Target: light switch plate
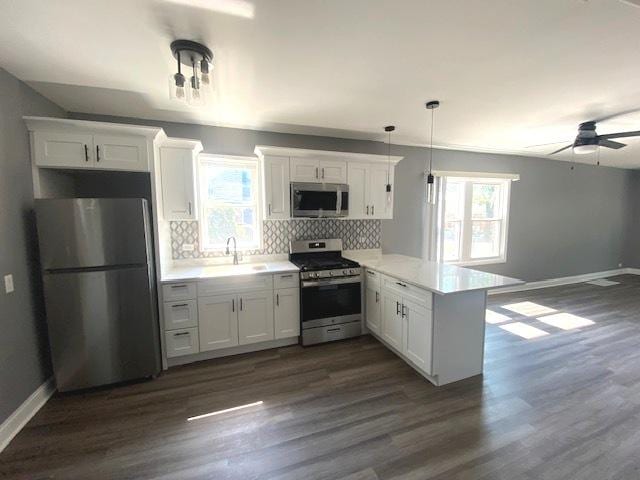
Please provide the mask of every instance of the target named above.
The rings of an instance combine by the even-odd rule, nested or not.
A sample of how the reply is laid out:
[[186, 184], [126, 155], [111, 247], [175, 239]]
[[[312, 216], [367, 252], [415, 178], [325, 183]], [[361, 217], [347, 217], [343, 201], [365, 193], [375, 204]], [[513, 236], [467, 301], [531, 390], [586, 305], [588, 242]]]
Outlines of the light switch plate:
[[10, 293], [14, 292], [14, 285], [12, 273], [4, 276], [5, 291], [7, 294]]

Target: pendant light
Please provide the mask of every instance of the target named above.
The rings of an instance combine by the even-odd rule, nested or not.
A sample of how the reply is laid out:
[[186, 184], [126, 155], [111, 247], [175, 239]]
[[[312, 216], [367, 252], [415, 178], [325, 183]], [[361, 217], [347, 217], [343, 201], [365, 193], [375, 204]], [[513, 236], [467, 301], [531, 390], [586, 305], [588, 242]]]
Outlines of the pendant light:
[[[207, 91], [211, 84], [211, 75], [210, 71], [213, 58], [213, 53], [209, 48], [202, 44], [188, 40], [175, 40], [170, 46], [172, 52], [177, 61], [178, 72], [174, 75], [170, 76], [170, 95], [171, 99], [188, 104], [192, 106], [202, 106], [206, 103], [207, 95]], [[192, 68], [192, 74], [188, 83], [182, 72], [182, 65]]]
[[431, 204], [435, 203], [435, 179], [432, 173], [433, 155], [433, 143], [434, 121], [435, 119], [434, 114], [435, 110], [440, 106], [440, 102], [436, 100], [426, 102], [426, 108], [431, 111], [430, 145], [429, 148], [429, 162], [428, 167], [425, 171], [427, 194], [427, 202]]
[[395, 126], [387, 126], [383, 129], [388, 133], [388, 166], [387, 173], [386, 196], [386, 203], [387, 207], [391, 207], [393, 197], [392, 194], [392, 189], [390, 181], [391, 157], [391, 132], [395, 131]]

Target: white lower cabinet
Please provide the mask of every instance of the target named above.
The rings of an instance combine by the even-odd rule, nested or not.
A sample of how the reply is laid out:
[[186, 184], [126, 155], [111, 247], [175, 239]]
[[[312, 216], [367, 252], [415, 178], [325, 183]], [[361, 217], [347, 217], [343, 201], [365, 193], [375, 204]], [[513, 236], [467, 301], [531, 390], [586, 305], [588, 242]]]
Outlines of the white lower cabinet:
[[239, 305], [238, 316], [238, 326], [239, 344], [242, 345], [266, 341], [274, 339], [274, 324], [273, 295], [273, 291], [260, 291], [258, 292], [244, 293], [238, 296]]
[[367, 284], [365, 296], [365, 305], [366, 325], [369, 330], [377, 334], [380, 334], [381, 318], [381, 296], [379, 287], [375, 286], [370, 286]]
[[167, 358], [172, 358], [181, 356], [194, 354], [199, 352], [199, 337], [197, 328], [187, 328], [185, 329], [174, 330], [165, 332], [165, 341]]
[[409, 300], [404, 300], [403, 305], [405, 338], [403, 342], [403, 353], [417, 366], [424, 371], [428, 373], [432, 373], [432, 347], [433, 325], [431, 311], [420, 305]]
[[200, 351], [206, 351], [237, 346], [239, 342], [237, 303], [236, 295], [230, 294], [228, 295], [222, 295], [198, 298], [198, 318], [200, 342]]
[[432, 293], [375, 272], [367, 270], [367, 286], [365, 291], [366, 317], [366, 324], [369, 330], [396, 351], [418, 369], [429, 375], [433, 374], [433, 335], [434, 330], [432, 308]]
[[382, 294], [382, 316], [381, 337], [393, 347], [399, 351], [403, 351], [403, 320], [401, 312], [402, 306], [402, 297], [389, 290], [383, 289]]
[[162, 289], [164, 304], [163, 311], [167, 358], [174, 357], [289, 338], [300, 336], [300, 315], [299, 310], [300, 294], [297, 272], [284, 272], [272, 275], [248, 275], [216, 278], [194, 282], [178, 282], [165, 284]]
[[274, 291], [275, 302], [274, 311], [274, 320], [275, 338], [278, 339], [300, 336], [300, 288], [288, 288]]

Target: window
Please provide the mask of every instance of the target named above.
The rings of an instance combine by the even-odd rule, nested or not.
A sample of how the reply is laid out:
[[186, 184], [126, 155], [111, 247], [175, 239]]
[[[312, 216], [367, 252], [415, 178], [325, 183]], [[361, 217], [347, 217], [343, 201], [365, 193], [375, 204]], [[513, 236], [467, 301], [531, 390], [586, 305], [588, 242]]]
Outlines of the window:
[[200, 155], [199, 170], [201, 220], [200, 225], [201, 250], [221, 250], [225, 248], [227, 239], [233, 235], [236, 239], [239, 250], [261, 249], [261, 226], [259, 206], [259, 172], [257, 160], [246, 158], [238, 158]]
[[471, 178], [447, 176], [442, 178], [439, 210], [438, 241], [437, 256], [443, 262], [468, 265], [506, 262], [506, 250], [509, 198], [511, 180], [499, 178]]

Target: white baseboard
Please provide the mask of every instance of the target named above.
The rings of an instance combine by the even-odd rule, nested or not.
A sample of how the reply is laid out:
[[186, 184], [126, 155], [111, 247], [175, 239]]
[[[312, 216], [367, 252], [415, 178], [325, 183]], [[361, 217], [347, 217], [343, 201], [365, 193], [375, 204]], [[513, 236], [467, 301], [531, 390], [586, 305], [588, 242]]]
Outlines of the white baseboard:
[[53, 377], [51, 377], [41, 385], [0, 425], [0, 452], [2, 452], [11, 441], [49, 399], [55, 391], [55, 383]]
[[580, 275], [530, 282], [520, 285], [502, 288], [489, 291], [489, 295], [517, 292], [551, 287], [585, 282], [597, 279], [624, 274], [631, 274], [640, 275], [640, 269], [630, 268], [621, 268], [617, 269]]

